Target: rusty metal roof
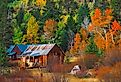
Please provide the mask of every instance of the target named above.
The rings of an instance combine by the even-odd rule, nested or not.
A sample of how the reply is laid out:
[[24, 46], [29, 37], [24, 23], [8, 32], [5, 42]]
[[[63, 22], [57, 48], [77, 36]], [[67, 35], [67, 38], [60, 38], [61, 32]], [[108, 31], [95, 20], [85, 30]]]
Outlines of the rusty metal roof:
[[51, 49], [56, 45], [54, 44], [41, 44], [37, 45], [29, 45], [27, 49], [23, 52], [22, 56], [34, 56], [47, 55]]

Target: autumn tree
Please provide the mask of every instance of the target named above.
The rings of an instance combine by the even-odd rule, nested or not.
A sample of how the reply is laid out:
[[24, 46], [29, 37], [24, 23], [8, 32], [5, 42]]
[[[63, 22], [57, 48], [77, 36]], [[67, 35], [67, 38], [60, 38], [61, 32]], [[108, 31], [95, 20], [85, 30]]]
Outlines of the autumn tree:
[[[110, 24], [112, 20], [113, 16], [112, 18], [112, 9], [108, 8], [103, 12], [98, 8], [96, 8], [94, 12], [94, 14], [95, 15], [91, 16], [91, 21], [93, 22], [89, 25], [88, 30], [89, 31], [94, 33], [95, 35], [94, 40], [96, 44], [99, 48], [100, 49], [105, 50], [106, 49], [106, 45], [107, 43], [105, 42], [109, 42], [106, 40], [109, 40], [105, 37], [107, 37], [107, 34], [110, 29]], [[112, 35], [108, 35], [111, 37], [112, 38]], [[110, 39], [112, 40], [114, 39]]]
[[70, 50], [71, 53], [78, 53], [80, 51], [79, 47], [80, 49], [80, 44], [81, 40], [80, 35], [81, 34], [77, 33], [75, 35], [74, 41], [74, 45]]
[[34, 16], [31, 16], [31, 17], [28, 22], [27, 27], [27, 34], [23, 36], [23, 38], [22, 42], [26, 44], [27, 43], [38, 43], [38, 33], [39, 27], [37, 22], [36, 21], [36, 20]]
[[87, 44], [88, 37], [88, 33], [86, 29], [85, 28], [81, 28], [80, 31], [82, 39], [80, 45], [80, 51], [84, 51], [85, 50], [88, 43]]
[[46, 40], [47, 39], [51, 39], [54, 35], [55, 30], [56, 31], [57, 22], [56, 21], [52, 19], [49, 19], [45, 21], [45, 24], [43, 28]]

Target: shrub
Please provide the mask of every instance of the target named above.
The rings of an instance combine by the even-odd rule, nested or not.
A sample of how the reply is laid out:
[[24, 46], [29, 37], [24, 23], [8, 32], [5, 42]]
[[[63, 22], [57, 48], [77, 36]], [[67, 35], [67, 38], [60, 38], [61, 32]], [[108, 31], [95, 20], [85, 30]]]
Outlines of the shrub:
[[100, 67], [100, 68], [97, 73], [97, 77], [100, 79], [105, 81], [106, 82], [120, 82], [121, 80], [121, 62], [117, 62], [116, 65], [115, 65], [112, 67], [106, 66]]
[[107, 74], [109, 74], [111, 72], [112, 68], [108, 66], [102, 66], [98, 69], [97, 74], [96, 78], [97, 77], [100, 78], [104, 78], [104, 74], [106, 78]]
[[5, 53], [4, 48], [0, 48], [0, 66], [5, 66], [7, 62], [7, 55]]
[[85, 52], [89, 54], [95, 54], [97, 56], [102, 56], [103, 55], [103, 51], [100, 49], [98, 49], [98, 48], [94, 41], [94, 36], [93, 36], [89, 38], [89, 43], [86, 48]]
[[116, 48], [114, 49], [113, 49], [109, 51], [106, 52], [105, 55], [104, 59], [102, 61], [104, 65], [108, 66], [112, 66], [116, 64], [116, 63], [121, 61], [121, 50], [117, 48]]
[[92, 54], [86, 54], [88, 55], [83, 55], [83, 57], [81, 57], [80, 62], [83, 62], [83, 65], [85, 65], [87, 69], [95, 68], [94, 67], [96, 62], [98, 62], [98, 57], [96, 55]]

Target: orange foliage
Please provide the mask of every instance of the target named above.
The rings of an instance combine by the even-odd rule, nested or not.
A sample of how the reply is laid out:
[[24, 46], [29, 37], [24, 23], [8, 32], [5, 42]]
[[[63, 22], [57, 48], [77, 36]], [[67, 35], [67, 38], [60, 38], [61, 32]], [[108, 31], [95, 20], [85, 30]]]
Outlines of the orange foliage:
[[74, 49], [77, 51], [79, 49], [80, 41], [81, 41], [80, 34], [78, 33], [76, 33], [74, 40], [75, 41], [74, 44]]
[[80, 50], [83, 51], [87, 48], [85, 47], [89, 44], [84, 40], [82, 40], [80, 46]]
[[87, 30], [83, 28], [81, 28], [80, 31], [82, 35], [82, 39], [84, 40], [87, 39], [88, 33], [87, 35]]
[[45, 6], [47, 1], [45, 0], [36, 0], [36, 5], [39, 6], [40, 6], [40, 8], [44, 6]]
[[97, 77], [99, 78], [103, 78], [104, 76], [105, 75], [111, 72], [112, 68], [107, 66], [103, 66], [105, 67], [100, 67], [97, 72]]
[[94, 27], [91, 23], [88, 27], [88, 31], [91, 32], [94, 28]]
[[91, 18], [92, 22], [92, 25], [96, 27], [105, 27], [105, 25], [110, 24], [110, 23], [112, 19], [112, 15], [111, 17], [112, 10], [110, 9], [106, 9], [105, 11], [105, 15], [102, 15], [101, 10], [98, 8], [96, 8], [94, 14]]
[[80, 46], [81, 41], [80, 34], [78, 33], [76, 33], [74, 40], [74, 45], [75, 46], [71, 47], [70, 52], [72, 54], [74, 54], [78, 53]]
[[94, 14], [94, 16], [93, 16], [95, 19], [101, 17], [102, 13], [101, 15], [101, 10], [98, 8], [96, 8]]
[[108, 8], [105, 10], [105, 15], [107, 16], [112, 14], [112, 9]]
[[121, 49], [121, 37], [117, 42], [119, 48]]
[[119, 23], [115, 20], [116, 21], [112, 22], [112, 30], [117, 31], [117, 30], [121, 30], [121, 27]]
[[105, 39], [98, 34], [95, 34], [94, 41], [99, 49], [105, 50]]
[[86, 29], [82, 28], [80, 30], [82, 36], [82, 40], [80, 44], [80, 49], [81, 51], [85, 50], [86, 46], [87, 46], [87, 42], [85, 41], [89, 38], [86, 37], [88, 37], [88, 33]]
[[92, 25], [96, 26], [100, 26], [101, 13], [101, 10], [98, 8], [96, 8], [94, 14], [91, 18], [92, 22]]
[[111, 32], [107, 32], [105, 36], [106, 38], [106, 50], [111, 50], [109, 49], [115, 48], [115, 43], [113, 39], [113, 34], [112, 36]]
[[45, 33], [46, 36], [47, 34], [47, 38], [51, 38], [52, 37], [54, 32], [56, 29], [57, 22], [55, 20], [49, 19], [47, 20], [46, 21], [43, 29]]

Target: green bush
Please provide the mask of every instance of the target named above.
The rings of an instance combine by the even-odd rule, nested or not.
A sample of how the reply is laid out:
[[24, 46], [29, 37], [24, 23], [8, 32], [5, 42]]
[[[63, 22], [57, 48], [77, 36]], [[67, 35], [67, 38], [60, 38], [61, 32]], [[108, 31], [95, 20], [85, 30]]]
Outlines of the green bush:
[[93, 36], [89, 38], [89, 44], [86, 48], [85, 52], [88, 54], [97, 54], [95, 55], [100, 57], [101, 55], [102, 57], [103, 51], [99, 49], [98, 48], [94, 41], [94, 36]]
[[5, 54], [5, 50], [2, 48], [0, 48], [0, 66], [6, 66], [6, 64], [8, 60], [7, 59], [7, 55]]

